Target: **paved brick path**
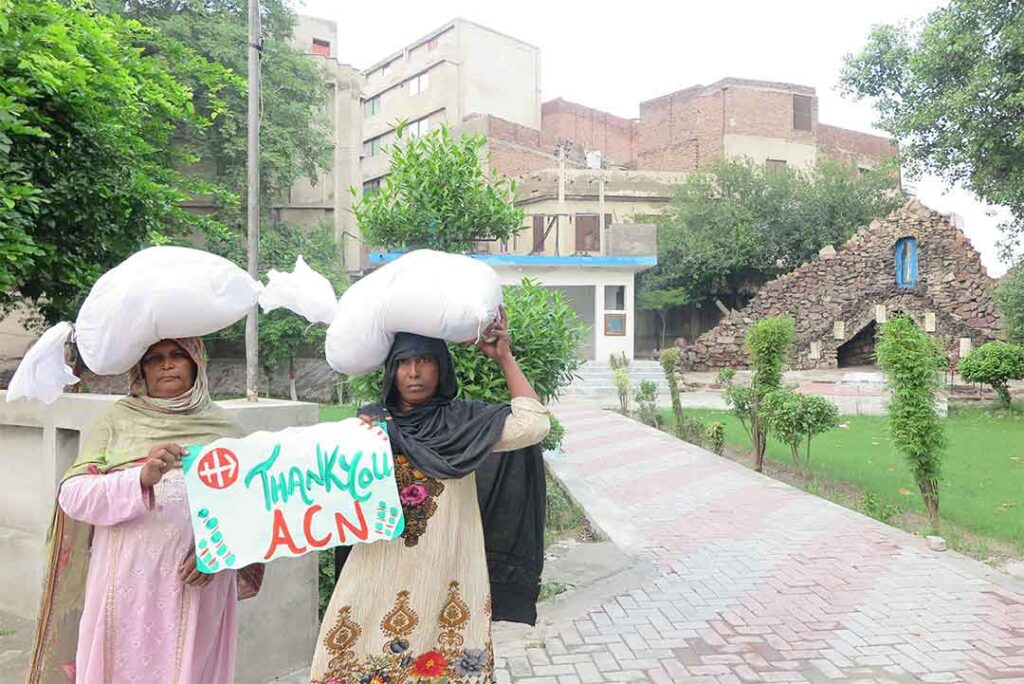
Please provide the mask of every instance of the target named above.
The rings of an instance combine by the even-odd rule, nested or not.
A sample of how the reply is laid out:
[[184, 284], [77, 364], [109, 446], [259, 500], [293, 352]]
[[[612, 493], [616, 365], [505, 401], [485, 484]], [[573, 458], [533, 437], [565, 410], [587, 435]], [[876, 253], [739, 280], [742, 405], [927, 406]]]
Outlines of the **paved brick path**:
[[590, 684], [637, 681], [721, 684], [753, 682], [1024, 682], [1024, 585], [954, 553], [931, 553], [919, 539], [768, 478], [620, 416], [578, 403], [563, 403], [555, 412], [567, 428], [566, 453], [550, 465], [600, 528], [631, 556], [655, 569], [649, 578], [601, 599], [549, 629], [543, 648], [518, 647], [497, 638], [499, 684]]

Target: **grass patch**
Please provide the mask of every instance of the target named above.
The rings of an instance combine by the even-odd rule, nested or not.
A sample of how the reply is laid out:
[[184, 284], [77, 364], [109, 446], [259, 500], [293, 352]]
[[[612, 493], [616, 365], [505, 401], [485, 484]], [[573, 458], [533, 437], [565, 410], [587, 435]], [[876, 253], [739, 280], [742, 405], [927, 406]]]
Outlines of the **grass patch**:
[[319, 422], [331, 422], [338, 421], [356, 416], [358, 408], [355, 404], [320, 404], [319, 409]]
[[[970, 546], [984, 542], [974, 537], [986, 537], [1012, 544], [1017, 553], [1024, 553], [1024, 448], [1024, 419], [1019, 412], [998, 412], [979, 407], [953, 407], [945, 424], [949, 443], [942, 460], [939, 489], [941, 519], [953, 525], [941, 531], [952, 545], [961, 536], [960, 549], [970, 553]], [[886, 418], [870, 416], [843, 416], [845, 426], [814, 439], [811, 467], [812, 477], [841, 486], [846, 483], [858, 491], [845, 493], [854, 501], [838, 501], [885, 521], [898, 521], [904, 511], [925, 515], [920, 495], [906, 462], [893, 448]], [[725, 444], [746, 454], [751, 447], [749, 438], [738, 420], [728, 412], [690, 409], [686, 412], [706, 420], [719, 420], [725, 425]], [[788, 447], [770, 438], [765, 461], [769, 467], [788, 469], [792, 462]], [[674, 422], [670, 411], [663, 411], [661, 417], [668, 429]]]
[[572, 538], [582, 542], [598, 541], [599, 536], [586, 517], [581, 507], [573, 500], [559, 483], [547, 472], [546, 477], [546, 522], [544, 534], [544, 545], [546, 549], [553, 543], [562, 539]]
[[0, 637], [13, 636], [16, 632], [16, 630], [12, 628], [0, 627]]
[[541, 585], [538, 601], [545, 601], [564, 593], [574, 588], [574, 585], [562, 582], [552, 581], [554, 582], [546, 582]]

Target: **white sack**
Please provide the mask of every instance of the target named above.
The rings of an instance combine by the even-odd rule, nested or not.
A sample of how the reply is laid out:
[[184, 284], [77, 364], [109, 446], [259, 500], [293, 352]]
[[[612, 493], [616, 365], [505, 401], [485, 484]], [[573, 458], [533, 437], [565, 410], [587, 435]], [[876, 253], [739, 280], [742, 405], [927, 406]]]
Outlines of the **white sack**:
[[256, 305], [261, 285], [229, 260], [200, 250], [173, 246], [159, 246], [145, 249], [133, 255], [98, 279], [80, 310], [75, 327], [79, 351], [86, 366], [99, 375], [123, 374], [138, 362], [148, 347], [162, 339], [203, 336], [230, 326], [242, 318]]
[[259, 297], [259, 303], [264, 313], [283, 307], [296, 313], [311, 322], [330, 324], [336, 316], [338, 305], [337, 297], [331, 284], [326, 277], [310, 268], [299, 254], [293, 273], [281, 272], [272, 269], [268, 274], [268, 282]]
[[396, 332], [409, 332], [453, 342], [474, 342], [496, 317], [502, 301], [502, 291], [497, 273], [488, 265], [471, 257], [426, 250], [417, 250], [402, 256], [355, 283], [341, 297], [335, 318], [327, 332], [325, 351], [329, 366], [341, 373], [355, 376], [369, 371], [384, 363]]
[[53, 403], [63, 391], [65, 386], [77, 383], [79, 379], [73, 375], [72, 369], [65, 364], [65, 344], [72, 330], [71, 324], [64, 322], [60, 322], [46, 331], [33, 345], [23, 358], [9, 384], [6, 399], [9, 403], [23, 397], [40, 400], [48, 404]]

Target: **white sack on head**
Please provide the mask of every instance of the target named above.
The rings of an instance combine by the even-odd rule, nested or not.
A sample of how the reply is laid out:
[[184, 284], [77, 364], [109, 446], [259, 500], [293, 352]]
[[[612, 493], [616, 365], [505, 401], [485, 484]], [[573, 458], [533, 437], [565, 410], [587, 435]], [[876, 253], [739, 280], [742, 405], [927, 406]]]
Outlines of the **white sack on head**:
[[133, 255], [98, 279], [80, 310], [75, 326], [78, 348], [86, 366], [99, 375], [123, 374], [138, 362], [148, 347], [162, 339], [203, 336], [230, 326], [242, 318], [256, 305], [261, 285], [231, 261], [204, 251], [176, 246], [159, 246], [145, 249]]
[[303, 317], [312, 323], [330, 324], [336, 316], [338, 303], [333, 287], [326, 277], [310, 268], [299, 254], [293, 272], [289, 273], [272, 270], [268, 273], [268, 282], [259, 297], [259, 303], [264, 313], [283, 307]]
[[397, 332], [409, 332], [453, 342], [474, 342], [495, 318], [502, 301], [501, 285], [497, 273], [487, 264], [471, 257], [426, 250], [417, 250], [402, 256], [352, 285], [341, 297], [336, 316], [327, 333], [325, 352], [329, 365], [341, 374], [356, 375], [370, 371], [384, 362]]
[[23, 358], [9, 384], [6, 399], [9, 403], [21, 397], [39, 400], [48, 404], [53, 403], [63, 391], [65, 386], [74, 384], [79, 381], [65, 361], [65, 344], [72, 330], [71, 324], [64, 322], [60, 322], [47, 330], [33, 345]]

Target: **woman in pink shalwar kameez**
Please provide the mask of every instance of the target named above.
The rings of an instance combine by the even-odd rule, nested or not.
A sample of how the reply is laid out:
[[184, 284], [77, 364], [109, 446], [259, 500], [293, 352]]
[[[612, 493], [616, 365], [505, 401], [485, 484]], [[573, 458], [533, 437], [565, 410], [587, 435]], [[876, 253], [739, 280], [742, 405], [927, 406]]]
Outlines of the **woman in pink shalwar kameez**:
[[207, 443], [221, 437], [241, 436], [240, 426], [210, 399], [207, 388], [205, 351], [200, 339], [165, 340], [153, 345], [130, 375], [131, 396], [119, 401], [97, 426], [61, 485], [51, 540], [51, 561], [28, 682], [32, 684], [228, 684], [234, 679], [237, 600], [257, 593], [262, 576], [262, 565], [205, 576], [196, 570], [191, 526], [180, 461], [186, 445]]

